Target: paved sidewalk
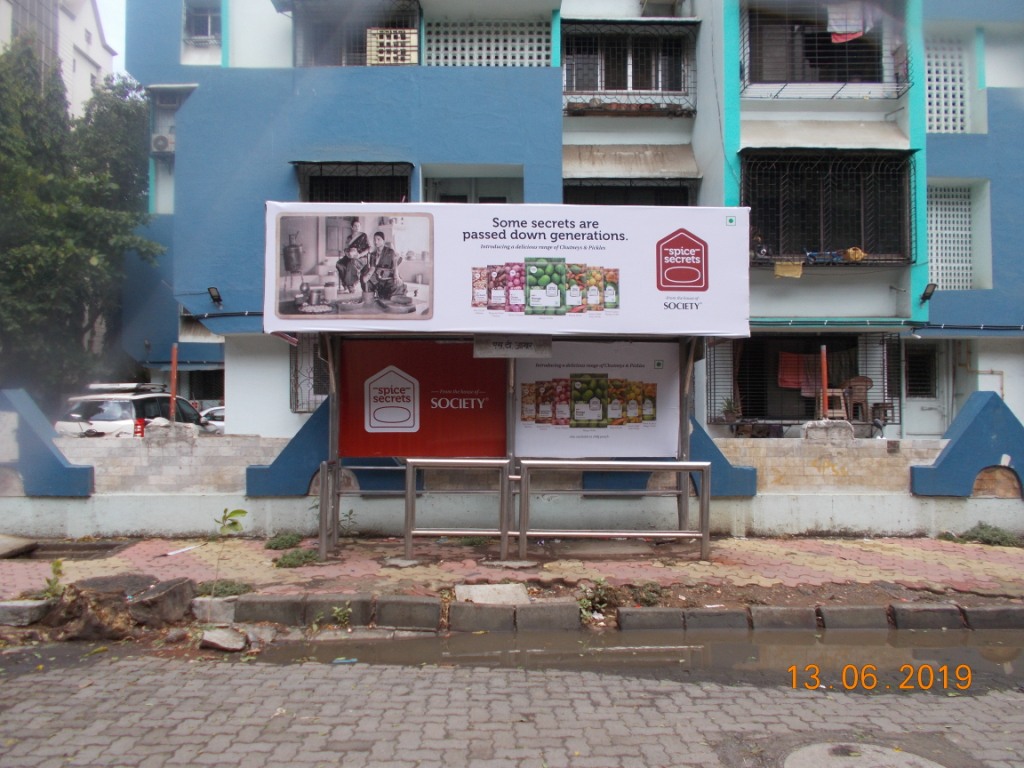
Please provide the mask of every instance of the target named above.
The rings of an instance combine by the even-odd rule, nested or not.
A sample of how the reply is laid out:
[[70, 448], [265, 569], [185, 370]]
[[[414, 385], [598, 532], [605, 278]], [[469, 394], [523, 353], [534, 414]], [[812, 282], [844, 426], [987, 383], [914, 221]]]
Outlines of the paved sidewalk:
[[[721, 538], [712, 541], [712, 561], [700, 562], [695, 542], [661, 544], [640, 540], [593, 540], [531, 541], [527, 563], [499, 561], [497, 542], [455, 539], [415, 539], [412, 562], [403, 560], [403, 540], [396, 538], [344, 540], [325, 562], [297, 568], [277, 568], [273, 561], [281, 552], [265, 549], [263, 540], [234, 538], [217, 541], [166, 539], [131, 540], [110, 556], [89, 560], [67, 559], [63, 565], [66, 584], [93, 577], [130, 573], [148, 574], [161, 581], [184, 576], [199, 582], [220, 578], [247, 582], [258, 593], [268, 595], [298, 595], [350, 593], [435, 596], [456, 586], [518, 582], [541, 588], [557, 585], [567, 587], [602, 579], [612, 586], [652, 584], [683, 587], [712, 586], [808, 590], [831, 585], [883, 583], [940, 594], [948, 591], [994, 597], [1015, 603], [1024, 600], [1024, 549], [993, 547], [923, 538], [832, 539], [814, 538], [754, 539]], [[9, 599], [43, 587], [50, 574], [50, 562], [22, 558], [0, 560], [0, 599]], [[316, 541], [309, 538], [301, 546], [316, 550]]]

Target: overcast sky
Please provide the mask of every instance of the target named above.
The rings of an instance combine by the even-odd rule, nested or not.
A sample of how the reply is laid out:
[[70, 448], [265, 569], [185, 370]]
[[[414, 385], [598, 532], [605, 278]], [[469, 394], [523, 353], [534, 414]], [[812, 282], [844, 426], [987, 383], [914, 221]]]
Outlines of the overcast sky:
[[114, 60], [114, 71], [124, 71], [124, 62], [125, 46], [124, 37], [125, 15], [125, 0], [97, 0], [100, 18], [107, 44], [117, 51], [117, 55]]

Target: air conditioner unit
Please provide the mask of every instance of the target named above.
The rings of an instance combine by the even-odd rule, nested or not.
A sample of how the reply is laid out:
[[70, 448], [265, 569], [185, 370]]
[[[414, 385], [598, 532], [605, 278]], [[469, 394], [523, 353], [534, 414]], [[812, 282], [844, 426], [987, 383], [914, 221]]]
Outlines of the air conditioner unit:
[[152, 134], [151, 149], [155, 153], [165, 153], [174, 152], [175, 148], [175, 139], [173, 134]]
[[367, 44], [367, 65], [373, 66], [392, 65], [414, 65], [418, 63], [418, 29], [368, 28], [366, 40]]

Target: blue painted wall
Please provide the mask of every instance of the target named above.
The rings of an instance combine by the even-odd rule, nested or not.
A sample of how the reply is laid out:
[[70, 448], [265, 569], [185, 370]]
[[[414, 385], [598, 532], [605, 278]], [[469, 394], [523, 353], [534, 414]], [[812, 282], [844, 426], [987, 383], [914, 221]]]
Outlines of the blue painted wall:
[[33, 497], [87, 497], [92, 495], [94, 488], [94, 469], [90, 466], [72, 465], [53, 443], [56, 431], [29, 395], [23, 390], [0, 390], [0, 411], [11, 412], [17, 415], [16, 439], [18, 450], [18, 460], [13, 468], [19, 473], [26, 496]]
[[168, 234], [160, 221], [154, 231], [169, 248], [175, 298], [195, 315], [215, 311], [205, 289], [216, 284], [225, 298], [217, 316], [204, 321], [216, 333], [262, 332], [264, 203], [269, 200], [298, 200], [300, 191], [292, 161], [388, 162], [454, 164], [488, 163], [522, 166], [525, 202], [554, 203], [561, 202], [561, 74], [558, 68], [351, 67], [347, 68], [227, 69], [216, 67], [182, 67], [178, 62], [181, 28], [179, 4], [158, 0], [137, 0], [128, 6], [128, 70], [144, 84], [197, 83], [197, 87], [176, 115], [175, 208]]
[[[927, 171], [930, 178], [988, 179], [990, 183], [993, 289], [965, 291], [937, 291], [930, 303], [930, 324], [1020, 326], [1024, 321], [1021, 311], [1021, 287], [1024, 283], [1024, 260], [1020, 256], [1022, 240], [1019, 223], [1024, 201], [1024, 146], [1019, 129], [1024, 121], [1024, 89], [986, 88], [988, 131], [983, 134], [929, 134]], [[969, 33], [976, 24], [1024, 23], [1024, 4], [1018, 0], [980, 0], [970, 3], [953, 0], [928, 0], [924, 4], [926, 22], [952, 21], [961, 23]], [[984, 329], [971, 335], [986, 335]]]

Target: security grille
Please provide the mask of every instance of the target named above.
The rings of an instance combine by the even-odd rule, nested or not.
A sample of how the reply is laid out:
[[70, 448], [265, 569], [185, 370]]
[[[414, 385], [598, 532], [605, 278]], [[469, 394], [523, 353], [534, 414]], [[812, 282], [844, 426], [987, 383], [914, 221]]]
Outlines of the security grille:
[[912, 205], [912, 160], [903, 154], [815, 153], [749, 153], [743, 157], [742, 204], [750, 206], [751, 258], [753, 264], [770, 264], [780, 261], [798, 261], [814, 264], [860, 266], [909, 263], [913, 258], [910, 224]]
[[927, 95], [927, 131], [933, 133], [963, 133], [968, 131], [970, 117], [969, 110], [968, 61], [967, 49], [962, 41], [954, 39], [931, 38], [926, 41]]
[[409, 65], [418, 63], [418, 31], [413, 29], [400, 29], [372, 28], [367, 30], [367, 64], [374, 66]]
[[927, 221], [929, 260], [929, 280], [937, 284], [940, 290], [968, 290], [973, 288], [973, 260], [972, 256], [973, 222], [972, 214], [973, 206], [971, 186], [936, 186], [928, 185]]
[[503, 21], [499, 20], [480, 20], [476, 21], [426, 21], [425, 28], [424, 65], [429, 66], [466, 67], [546, 67], [551, 65], [551, 26], [549, 22], [530, 20]]
[[406, 163], [295, 162], [303, 201], [312, 202], [402, 202], [409, 198], [412, 166]]
[[613, 105], [635, 105], [638, 109], [646, 104], [648, 112], [655, 106], [664, 109], [694, 112], [696, 105], [694, 60], [695, 28], [692, 24], [640, 23], [601, 23], [567, 22], [563, 25], [563, 72], [565, 108], [571, 112], [593, 108], [605, 111]]
[[910, 68], [905, 46], [902, 20], [905, 10], [903, 0], [864, 0], [860, 2], [815, 2], [808, 0], [749, 0], [741, 25], [742, 75], [745, 96], [776, 98], [798, 97], [815, 98], [897, 98], [910, 86]]
[[296, 413], [313, 413], [329, 395], [329, 371], [326, 361], [320, 356], [318, 338], [317, 334], [298, 334], [298, 344], [290, 347], [290, 368], [291, 374], [290, 397], [291, 410]]
[[300, 67], [345, 66], [364, 66], [368, 64], [367, 34], [369, 29], [415, 31], [419, 26], [419, 7], [416, 0], [383, 0], [371, 3], [344, 2], [340, 3], [327, 0], [294, 0], [293, 25], [295, 40], [295, 64]]
[[689, 180], [631, 179], [578, 179], [563, 181], [563, 203], [573, 205], [637, 205], [660, 206], [690, 206], [691, 195], [695, 196], [695, 181]]
[[799, 424], [820, 417], [821, 346], [825, 346], [828, 388], [840, 390], [855, 377], [868, 377], [867, 407], [852, 407], [852, 399], [848, 401], [849, 414], [854, 422], [865, 423], [878, 416], [888, 423], [900, 423], [900, 395], [899, 337], [894, 334], [845, 334], [807, 335], [758, 335], [748, 339], [716, 340], [709, 344], [705, 360], [708, 421], [712, 423], [723, 422], [722, 407], [727, 397], [740, 405], [740, 420], [760, 423], [786, 425]]

